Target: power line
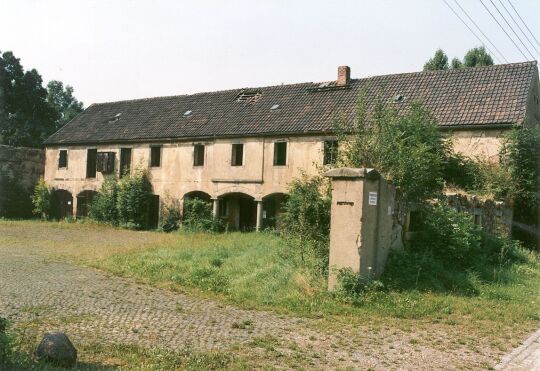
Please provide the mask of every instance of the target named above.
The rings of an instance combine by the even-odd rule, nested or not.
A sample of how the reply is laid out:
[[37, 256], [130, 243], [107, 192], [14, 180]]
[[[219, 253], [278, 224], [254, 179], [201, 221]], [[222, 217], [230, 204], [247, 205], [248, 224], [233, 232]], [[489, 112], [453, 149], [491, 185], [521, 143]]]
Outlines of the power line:
[[521, 39], [509, 22], [508, 22], [506, 18], [501, 12], [498, 8], [493, 1], [494, 0], [489, 0], [494, 7], [514, 34], [521, 43], [525, 49], [529, 54], [532, 58], [534, 60], [535, 58], [533, 54], [530, 51], [525, 44]]
[[499, 0], [499, 1], [501, 5], [508, 14], [512, 20], [517, 26], [526, 39], [538, 55], [540, 56], [540, 52], [536, 49], [535, 45], [534, 45], [518, 23], [506, 7], [502, 1], [503, 0]]
[[458, 2], [457, 0], [454, 0], [455, 3], [473, 24], [478, 30], [493, 47], [499, 54], [503, 60], [507, 63], [508, 63], [508, 61], [503, 54], [496, 46], [481, 29]]
[[526, 56], [525, 55], [521, 49], [515, 42], [512, 38], [507, 32], [497, 19], [492, 13], [482, 0], [480, 0], [480, 2], [503, 31], [511, 41], [514, 45], [519, 51], [525, 59], [526, 60], [530, 59]]
[[529, 32], [530, 34], [534, 39], [540, 48], [540, 43], [536, 38], [521, 16], [517, 10], [510, 1], [511, 0], [508, 0], [508, 2], [518, 16], [520, 20], [521, 20], [523, 24]]
[[479, 41], [489, 52], [491, 54], [496, 58], [494, 59], [498, 59], [496, 55], [485, 45], [483, 41], [473, 30], [462, 18], [450, 5], [447, 1], [448, 0], [442, 0], [458, 18], [469, 30]]

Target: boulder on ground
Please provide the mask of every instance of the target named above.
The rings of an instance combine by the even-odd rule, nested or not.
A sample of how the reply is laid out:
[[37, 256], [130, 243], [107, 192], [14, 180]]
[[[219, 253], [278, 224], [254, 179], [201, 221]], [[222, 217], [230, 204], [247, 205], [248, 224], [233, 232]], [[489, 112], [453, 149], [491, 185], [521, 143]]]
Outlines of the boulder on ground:
[[67, 336], [61, 332], [52, 332], [50, 333], [46, 333], [37, 348], [35, 353], [38, 360], [46, 361], [60, 366], [69, 367], [75, 365], [77, 358], [77, 351]]

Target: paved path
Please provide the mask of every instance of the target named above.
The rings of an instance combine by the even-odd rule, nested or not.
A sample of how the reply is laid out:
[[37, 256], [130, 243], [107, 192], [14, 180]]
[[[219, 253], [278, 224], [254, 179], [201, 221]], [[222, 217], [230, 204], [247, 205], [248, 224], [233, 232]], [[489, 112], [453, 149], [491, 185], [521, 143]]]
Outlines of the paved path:
[[[488, 349], [478, 352], [456, 342], [457, 336], [435, 326], [421, 329], [414, 323], [414, 332], [383, 324], [372, 326], [368, 323], [327, 331], [317, 330], [317, 320], [280, 315], [265, 311], [244, 310], [215, 301], [138, 284], [132, 280], [112, 276], [104, 272], [59, 261], [44, 251], [52, 245], [63, 244], [68, 232], [62, 230], [23, 239], [12, 238], [15, 233], [30, 234], [32, 230], [19, 232], [5, 225], [0, 231], [0, 316], [10, 318], [17, 328], [28, 326], [34, 329], [34, 335], [45, 331], [58, 330], [66, 332], [75, 343], [110, 342], [162, 347], [177, 350], [189, 347], [197, 350], [218, 349], [226, 350], [239, 344], [249, 344], [254, 338], [270, 336], [280, 341], [279, 350], [282, 354], [299, 355], [303, 367], [328, 369], [343, 368], [387, 370], [385, 369], [484, 369], [493, 362], [494, 354]], [[262, 355], [268, 358], [269, 366], [281, 366], [284, 358]], [[92, 234], [81, 238], [96, 238]], [[249, 353], [254, 348], [248, 346]]]
[[532, 335], [520, 346], [512, 352], [504, 357], [501, 361], [494, 369], [498, 370], [527, 371], [532, 370], [540, 370], [540, 329]]

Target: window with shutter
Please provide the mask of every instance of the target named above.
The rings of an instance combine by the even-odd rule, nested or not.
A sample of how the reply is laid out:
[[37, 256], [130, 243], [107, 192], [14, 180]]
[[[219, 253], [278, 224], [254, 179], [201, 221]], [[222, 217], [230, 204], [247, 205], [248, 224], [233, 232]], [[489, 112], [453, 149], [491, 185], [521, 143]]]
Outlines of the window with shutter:
[[113, 152], [98, 152], [97, 155], [97, 171], [104, 173], [110, 173], [114, 171], [114, 165], [115, 153]]

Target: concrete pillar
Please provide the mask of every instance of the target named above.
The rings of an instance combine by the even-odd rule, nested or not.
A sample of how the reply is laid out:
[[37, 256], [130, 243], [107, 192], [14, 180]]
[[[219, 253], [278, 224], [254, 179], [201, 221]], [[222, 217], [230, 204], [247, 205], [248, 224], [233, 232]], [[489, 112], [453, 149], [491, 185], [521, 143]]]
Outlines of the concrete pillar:
[[262, 200], [257, 200], [256, 202], [257, 206], [256, 217], [256, 231], [260, 231], [261, 227], [262, 229], [263, 217], [263, 204]]
[[332, 193], [328, 289], [333, 290], [337, 283], [337, 271], [344, 268], [349, 268], [363, 277], [376, 277], [382, 273], [390, 248], [402, 244], [397, 240], [401, 234], [393, 222], [394, 196], [394, 189], [373, 169], [367, 169], [340, 168], [328, 171], [325, 175], [332, 179]]
[[219, 200], [218, 198], [214, 198], [213, 200], [212, 198], [213, 204], [213, 209], [212, 213], [214, 218], [217, 218], [219, 215]]

